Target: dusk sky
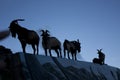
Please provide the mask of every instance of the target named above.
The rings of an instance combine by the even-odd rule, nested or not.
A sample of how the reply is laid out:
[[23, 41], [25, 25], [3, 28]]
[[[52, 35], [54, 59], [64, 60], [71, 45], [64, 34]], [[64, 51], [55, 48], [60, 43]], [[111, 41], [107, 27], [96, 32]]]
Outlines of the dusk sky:
[[[39, 29], [47, 29], [50, 31], [51, 35], [57, 37], [61, 42], [62, 44], [65, 39], [71, 40], [75, 40], [79, 39], [81, 43], [81, 53], [76, 56], [80, 59], [82, 57], [84, 61], [86, 61], [91, 62], [93, 58], [98, 57], [97, 53], [97, 49], [103, 48], [102, 49], [106, 56], [105, 63], [112, 66], [120, 68], [120, 40], [120, 0], [1, 0], [0, 3], [0, 30], [3, 30], [8, 29], [10, 22], [15, 19], [25, 19], [25, 21], [23, 21], [19, 22], [20, 25], [28, 29], [35, 30], [37, 33]], [[14, 52], [21, 52], [22, 50], [21, 45], [17, 38], [16, 39], [9, 36], [9, 37], [0, 42], [0, 45], [4, 45], [5, 47], [9, 48]], [[41, 46], [41, 41], [40, 43], [39, 50], [39, 55], [44, 55], [43, 49]], [[27, 49], [27, 52], [33, 53], [32, 49], [30, 45], [28, 45], [26, 49]], [[40, 37], [40, 42], [42, 39]]]

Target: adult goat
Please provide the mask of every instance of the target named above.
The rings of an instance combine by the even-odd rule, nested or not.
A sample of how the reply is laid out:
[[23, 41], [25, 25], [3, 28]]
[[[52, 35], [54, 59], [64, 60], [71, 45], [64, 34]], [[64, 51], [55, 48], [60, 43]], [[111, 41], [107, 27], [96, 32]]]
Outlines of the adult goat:
[[51, 55], [52, 57], [51, 50], [55, 50], [55, 52], [56, 52], [58, 57], [62, 57], [61, 52], [61, 44], [59, 40], [55, 37], [50, 37], [49, 31], [47, 30], [41, 30], [42, 34], [41, 37], [42, 35], [42, 45], [44, 49], [46, 57], [47, 55], [47, 50], [49, 50], [50, 57]]
[[63, 44], [64, 50], [64, 59], [66, 56], [66, 52], [67, 50], [68, 58], [69, 60], [70, 58], [69, 54], [70, 52], [72, 56], [72, 60], [73, 59], [77, 60], [77, 56], [76, 58], [77, 52], [79, 52], [77, 53], [81, 52], [81, 48], [79, 40], [75, 41], [71, 41], [65, 40]]
[[17, 20], [13, 20], [10, 24], [9, 29], [12, 35], [12, 37], [14, 37], [15, 38], [17, 33], [18, 37], [18, 38], [22, 46], [23, 52], [24, 53], [26, 53], [25, 49], [26, 45], [27, 44], [33, 45], [32, 46], [32, 47], [34, 51], [33, 53], [35, 54], [36, 50], [36, 46], [37, 48], [37, 56], [38, 54], [39, 40], [40, 39], [38, 35], [35, 31], [26, 29], [27, 28], [21, 27], [18, 23], [18, 21], [24, 21], [24, 19], [15, 19]]

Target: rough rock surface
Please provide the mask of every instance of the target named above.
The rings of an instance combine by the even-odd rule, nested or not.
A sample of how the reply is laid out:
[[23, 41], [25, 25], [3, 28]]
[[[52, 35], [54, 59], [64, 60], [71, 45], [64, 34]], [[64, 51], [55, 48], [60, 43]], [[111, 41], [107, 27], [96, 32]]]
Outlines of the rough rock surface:
[[101, 65], [88, 62], [82, 61], [78, 61], [70, 60], [63, 58], [58, 58], [46, 56], [39, 55], [27, 54], [29, 53], [25, 54], [20, 52], [13, 55], [11, 50], [6, 48], [2, 46], [0, 46], [0, 80], [120, 80], [120, 69], [118, 68], [113, 67], [108, 65]]

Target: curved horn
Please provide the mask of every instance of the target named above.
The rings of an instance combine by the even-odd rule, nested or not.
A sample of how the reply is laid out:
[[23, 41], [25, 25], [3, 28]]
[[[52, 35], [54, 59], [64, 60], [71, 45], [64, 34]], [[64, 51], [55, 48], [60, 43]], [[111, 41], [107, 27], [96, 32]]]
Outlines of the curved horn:
[[39, 31], [44, 33], [44, 30], [41, 30]]
[[98, 53], [100, 51], [101, 53], [102, 49], [97, 49]]
[[47, 29], [46, 32], [46, 33], [50, 33]]
[[17, 21], [25, 21], [25, 19], [17, 19]]
[[13, 20], [12, 22], [23, 21], [25, 20], [23, 19], [15, 19], [17, 20]]
[[98, 50], [101, 51], [102, 51], [102, 49]]
[[99, 51], [99, 49], [96, 50]]

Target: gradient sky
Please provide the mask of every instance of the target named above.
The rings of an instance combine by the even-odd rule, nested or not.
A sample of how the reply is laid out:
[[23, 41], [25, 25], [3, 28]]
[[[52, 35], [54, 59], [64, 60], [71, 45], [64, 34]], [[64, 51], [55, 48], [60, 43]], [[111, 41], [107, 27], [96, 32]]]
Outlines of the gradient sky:
[[[105, 59], [106, 64], [120, 68], [120, 40], [120, 0], [1, 0], [0, 3], [0, 30], [4, 30], [8, 28], [9, 25], [12, 20], [20, 18], [25, 19], [25, 21], [19, 22], [20, 25], [29, 29], [30, 29], [34, 30], [38, 32], [39, 29], [48, 29], [51, 33], [51, 35], [57, 37], [63, 44], [64, 39], [72, 40], [76, 40], [79, 39], [81, 43], [82, 50], [80, 54], [77, 55], [78, 59], [82, 57], [85, 61], [91, 62], [93, 58], [99, 56], [96, 54], [98, 49], [102, 48], [106, 56], [106, 61]], [[0, 45], [4, 45], [5, 47], [10, 48], [13, 52], [17, 52], [22, 51], [21, 46], [17, 38], [15, 39], [10, 36], [8, 38], [3, 41], [0, 42]], [[40, 55], [44, 54], [40, 42], [39, 53]], [[27, 48], [27, 52], [32, 52], [32, 48], [28, 44]]]

